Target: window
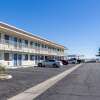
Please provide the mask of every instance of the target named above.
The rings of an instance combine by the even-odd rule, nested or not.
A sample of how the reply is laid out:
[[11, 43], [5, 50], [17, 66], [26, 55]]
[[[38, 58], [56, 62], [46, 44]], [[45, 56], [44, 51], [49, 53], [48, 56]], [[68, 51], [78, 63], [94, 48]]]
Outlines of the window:
[[22, 40], [20, 39], [17, 41], [20, 43], [22, 43]]
[[35, 47], [36, 46], [39, 44], [35, 43]]
[[28, 54], [23, 55], [25, 56], [24, 60], [28, 60]]
[[40, 60], [44, 60], [44, 56], [42, 56], [41, 55]]
[[22, 47], [22, 40], [20, 39], [18, 39], [18, 43], [20, 48]]
[[14, 37], [14, 47], [17, 48], [17, 37]]
[[46, 44], [45, 47], [46, 48], [47, 48]]
[[42, 43], [42, 48], [44, 48], [44, 45]]
[[33, 43], [34, 42], [30, 41], [30, 45], [33, 45]]
[[40, 44], [38, 42], [38, 47], [40, 47]]
[[60, 50], [58, 49], [57, 49], [58, 51]]
[[5, 61], [9, 61], [9, 53], [4, 53], [4, 59]]
[[9, 40], [9, 35], [5, 35], [5, 40]]
[[35, 60], [38, 60], [38, 56], [36, 54], [35, 56]]
[[5, 39], [5, 43], [9, 43], [9, 35], [5, 35], [4, 37]]
[[25, 40], [25, 47], [28, 47], [28, 40]]
[[14, 37], [14, 41], [16, 44], [17, 40], [17, 37]]
[[2, 57], [2, 53], [0, 53], [0, 60], [4, 59]]
[[38, 56], [38, 60], [41, 60], [41, 56], [38, 55], [37, 58]]
[[0, 40], [1, 38], [1, 32], [0, 34]]
[[30, 55], [30, 60], [34, 60], [34, 55]]
[[1, 32], [0, 34], [0, 43], [1, 41]]
[[32, 49], [33, 45], [33, 42], [31, 40], [30, 42], [30, 46]]

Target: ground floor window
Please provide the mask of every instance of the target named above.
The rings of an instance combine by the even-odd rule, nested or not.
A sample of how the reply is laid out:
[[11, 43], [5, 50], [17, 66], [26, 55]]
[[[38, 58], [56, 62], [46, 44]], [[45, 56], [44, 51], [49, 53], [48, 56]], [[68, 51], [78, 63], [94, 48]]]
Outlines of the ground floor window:
[[30, 55], [30, 60], [34, 60], [34, 55]]
[[24, 56], [24, 60], [28, 60], [28, 54], [25, 54]]
[[36, 54], [35, 56], [35, 60], [38, 60], [38, 56]]
[[39, 59], [44, 60], [44, 56], [40, 56], [42, 57]]
[[0, 52], [0, 60], [2, 60], [2, 54]]
[[41, 60], [41, 56], [38, 55], [38, 60]]
[[1, 32], [0, 34], [0, 43], [1, 41]]
[[5, 61], [9, 61], [9, 53], [4, 53], [4, 59]]

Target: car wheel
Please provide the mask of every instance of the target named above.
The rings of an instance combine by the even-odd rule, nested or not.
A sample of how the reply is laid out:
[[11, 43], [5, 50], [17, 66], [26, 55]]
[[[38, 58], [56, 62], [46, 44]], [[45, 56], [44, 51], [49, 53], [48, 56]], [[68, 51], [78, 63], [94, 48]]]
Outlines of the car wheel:
[[40, 63], [37, 65], [40, 67], [42, 67], [42, 64]]

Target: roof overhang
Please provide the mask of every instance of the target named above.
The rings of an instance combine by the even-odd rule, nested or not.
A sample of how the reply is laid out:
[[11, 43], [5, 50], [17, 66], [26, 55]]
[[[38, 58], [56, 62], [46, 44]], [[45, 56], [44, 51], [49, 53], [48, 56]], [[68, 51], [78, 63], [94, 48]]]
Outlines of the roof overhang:
[[32, 33], [25, 31], [21, 29], [15, 27], [11, 25], [7, 24], [3, 22], [0, 22], [0, 29], [2, 29], [13, 32], [20, 34], [21, 34], [32, 39], [34, 39], [38, 41], [43, 42], [47, 44], [51, 45], [64, 49], [64, 50], [68, 50], [69, 49], [64, 46], [51, 41], [40, 37], [32, 34]]

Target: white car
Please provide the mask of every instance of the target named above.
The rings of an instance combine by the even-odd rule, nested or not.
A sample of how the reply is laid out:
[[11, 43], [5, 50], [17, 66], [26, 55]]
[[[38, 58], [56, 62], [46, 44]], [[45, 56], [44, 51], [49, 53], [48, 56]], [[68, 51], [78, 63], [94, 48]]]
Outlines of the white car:
[[68, 63], [71, 64], [77, 64], [78, 63], [76, 58], [72, 58], [68, 60]]
[[51, 60], [44, 60], [46, 61], [42, 61], [38, 63], [38, 66], [41, 67], [53, 67], [58, 68], [63, 65], [61, 61]]

